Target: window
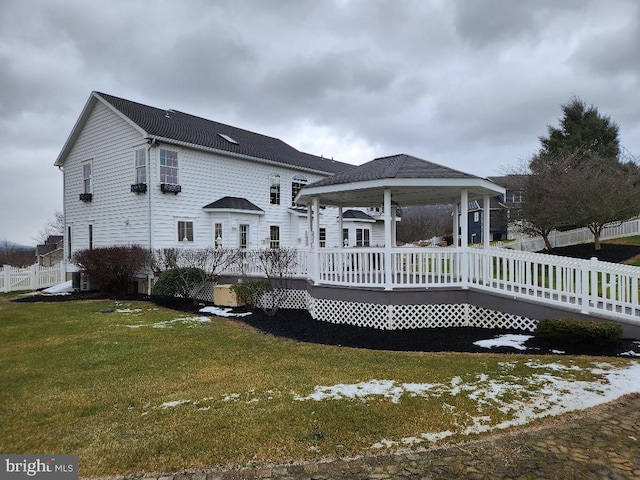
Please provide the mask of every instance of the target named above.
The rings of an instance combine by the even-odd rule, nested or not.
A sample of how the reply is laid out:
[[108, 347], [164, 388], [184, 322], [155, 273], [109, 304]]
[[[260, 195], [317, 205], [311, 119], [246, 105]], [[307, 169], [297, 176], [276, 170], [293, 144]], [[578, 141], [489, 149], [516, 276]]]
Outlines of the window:
[[326, 247], [326, 228], [320, 228], [319, 233], [319, 247]]
[[295, 198], [303, 187], [307, 184], [307, 179], [300, 175], [294, 175], [292, 183], [292, 206], [296, 206]]
[[343, 233], [342, 237], [343, 243], [342, 245], [345, 247], [349, 246], [349, 232], [348, 228], [343, 228]]
[[88, 231], [89, 245], [89, 249], [92, 250], [93, 248], [93, 225], [89, 224], [91, 225], [88, 225]]
[[478, 223], [480, 220], [480, 212], [474, 212], [473, 221], [474, 223]]
[[67, 256], [68, 260], [71, 260], [72, 256], [72, 227], [68, 225], [67, 232]]
[[510, 203], [522, 203], [522, 194], [520, 193], [514, 192], [516, 193], [511, 193], [511, 196]]
[[146, 149], [140, 149], [135, 151], [135, 173], [136, 171], [135, 180], [136, 184], [147, 184], [147, 170]]
[[280, 248], [280, 231], [279, 226], [270, 226], [270, 240], [269, 247], [272, 249], [276, 249]]
[[276, 205], [280, 205], [280, 174], [270, 174], [270, 204]]
[[239, 227], [239, 248], [244, 249], [248, 248], [249, 229], [249, 225], [247, 224], [240, 224]]
[[178, 221], [177, 225], [178, 241], [181, 242], [194, 242], [194, 237], [193, 222], [191, 221]]
[[214, 228], [214, 244], [216, 248], [220, 248], [222, 247], [223, 237], [223, 227], [222, 223], [215, 223]]
[[366, 246], [366, 247], [370, 246], [370, 233], [369, 229], [357, 228], [356, 231], [356, 246], [359, 247]]
[[177, 152], [164, 149], [160, 149], [160, 180], [161, 184], [178, 185], [178, 159]]
[[90, 161], [83, 164], [83, 192], [88, 194], [92, 192], [92, 164]]

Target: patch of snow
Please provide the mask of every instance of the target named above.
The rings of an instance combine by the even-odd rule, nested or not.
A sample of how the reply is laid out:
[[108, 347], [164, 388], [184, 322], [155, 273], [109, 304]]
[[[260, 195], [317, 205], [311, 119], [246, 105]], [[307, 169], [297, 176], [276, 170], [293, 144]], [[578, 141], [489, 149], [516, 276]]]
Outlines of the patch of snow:
[[[490, 431], [528, 423], [535, 419], [558, 415], [607, 403], [629, 393], [640, 392], [640, 363], [635, 363], [626, 368], [616, 368], [608, 364], [609, 370], [603, 370], [601, 364], [589, 370], [595, 375], [601, 375], [601, 378], [590, 381], [580, 381], [557, 377], [550, 373], [533, 375], [527, 383], [531, 388], [511, 383], [508, 379], [487, 381], [483, 379], [463, 385], [452, 381], [449, 394], [458, 389], [468, 392], [468, 398], [477, 401], [478, 412], [482, 412], [482, 404], [491, 404], [504, 413], [509, 413], [511, 418], [496, 424], [492, 424], [490, 416], [482, 415], [465, 417], [464, 423], [455, 418], [456, 433], [467, 435]], [[544, 368], [552, 371], [578, 371], [578, 367], [567, 367], [556, 363], [544, 364], [529, 361], [528, 366], [532, 368]], [[455, 434], [449, 430], [441, 432], [422, 433], [419, 437], [431, 442]], [[382, 448], [396, 445], [400, 442], [384, 439], [374, 444], [371, 448]], [[416, 444], [416, 436], [400, 439], [402, 443]], [[501, 394], [505, 394], [509, 400], [502, 401]], [[455, 417], [456, 413], [450, 412]]]
[[65, 295], [69, 294], [73, 291], [72, 282], [73, 281], [69, 280], [45, 289], [41, 291], [42, 294], [51, 295], [60, 295], [64, 294]]
[[638, 353], [632, 350], [618, 354], [621, 356], [640, 357], [640, 353]]
[[475, 341], [473, 344], [482, 347], [480, 348], [511, 347], [520, 350], [526, 350], [527, 348], [524, 344], [526, 341], [534, 337], [531, 335], [506, 334], [498, 336], [493, 339]]
[[138, 313], [142, 312], [142, 309], [136, 308], [138, 309], [133, 309], [128, 308], [124, 309], [117, 309], [116, 312], [117, 313], [129, 314], [134, 313]]
[[208, 313], [215, 316], [222, 317], [242, 317], [246, 316], [251, 315], [251, 312], [240, 312], [234, 313], [231, 308], [225, 308], [214, 306], [206, 306], [199, 310], [200, 313]]
[[378, 449], [391, 447], [396, 446], [400, 443], [399, 442], [387, 440], [388, 439], [382, 439], [381, 441], [372, 445], [372, 448]]
[[178, 406], [185, 404], [190, 403], [190, 400], [176, 400], [178, 401], [174, 401], [166, 402], [160, 405], [160, 408], [167, 409], [165, 408], [170, 408]]
[[159, 322], [152, 325], [152, 328], [166, 328], [171, 326], [175, 323], [206, 323], [210, 322], [210, 318], [202, 316], [203, 317], [182, 317], [167, 321], [163, 322]]
[[395, 381], [391, 380], [372, 380], [367, 382], [361, 382], [357, 384], [340, 384], [332, 386], [316, 386], [313, 393], [305, 397], [295, 396], [293, 400], [302, 401], [310, 400], [319, 401], [333, 399], [337, 400], [344, 399], [359, 399], [365, 401], [369, 399], [372, 395], [379, 395], [388, 398], [394, 403], [398, 403], [404, 391], [401, 386], [394, 386]]

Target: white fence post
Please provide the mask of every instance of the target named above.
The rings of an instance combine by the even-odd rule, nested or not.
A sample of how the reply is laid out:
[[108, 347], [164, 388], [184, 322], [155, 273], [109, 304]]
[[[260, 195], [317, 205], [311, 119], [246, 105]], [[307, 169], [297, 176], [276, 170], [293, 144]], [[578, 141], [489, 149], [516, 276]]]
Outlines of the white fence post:
[[3, 265], [3, 270], [4, 283], [3, 281], [4, 286], [3, 291], [4, 293], [8, 293], [10, 290], [11, 267], [11, 266], [7, 265]]
[[29, 267], [30, 271], [30, 289], [33, 290], [37, 290], [39, 287], [39, 275], [37, 270], [39, 265], [35, 264]]

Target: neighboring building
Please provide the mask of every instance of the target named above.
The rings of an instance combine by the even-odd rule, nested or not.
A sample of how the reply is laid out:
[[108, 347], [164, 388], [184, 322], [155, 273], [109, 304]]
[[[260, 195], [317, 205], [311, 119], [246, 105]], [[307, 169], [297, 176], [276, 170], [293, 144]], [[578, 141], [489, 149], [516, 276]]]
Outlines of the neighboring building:
[[[506, 240], [507, 236], [507, 224], [505, 220], [505, 215], [506, 211], [504, 205], [501, 201], [501, 197], [492, 197], [490, 201], [490, 241]], [[478, 244], [484, 242], [482, 229], [483, 221], [483, 207], [480, 201], [473, 201], [468, 203], [468, 244]]]
[[[77, 250], [103, 246], [136, 244], [151, 248], [216, 246], [234, 248], [303, 247], [309, 244], [307, 210], [293, 201], [297, 193], [306, 185], [354, 167], [347, 164], [301, 152], [281, 140], [173, 110], [160, 109], [93, 91], [54, 165], [63, 169], [65, 228], [64, 255], [69, 260]], [[347, 237], [350, 246], [376, 244], [383, 238], [381, 222], [355, 214], [344, 215], [343, 232], [338, 231], [337, 208], [323, 208], [320, 217], [320, 246], [341, 246]]]
[[505, 210], [505, 217], [508, 222], [515, 222], [521, 220], [521, 209], [524, 201], [523, 190], [523, 184], [526, 178], [526, 175], [505, 175], [507, 176], [493, 177], [487, 177], [492, 181], [497, 184], [502, 186], [506, 189], [506, 193], [495, 199], [499, 202], [499, 206]]
[[46, 239], [44, 244], [40, 244], [36, 246], [36, 263], [41, 266], [48, 267], [59, 264], [64, 258], [63, 250], [64, 242], [64, 237], [61, 235], [51, 235]]

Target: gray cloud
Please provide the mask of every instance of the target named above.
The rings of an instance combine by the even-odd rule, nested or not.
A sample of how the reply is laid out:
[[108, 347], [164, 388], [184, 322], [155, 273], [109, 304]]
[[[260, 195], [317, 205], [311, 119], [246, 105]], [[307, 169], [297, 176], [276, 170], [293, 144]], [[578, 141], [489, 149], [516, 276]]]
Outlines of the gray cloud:
[[[0, 178], [0, 203], [13, 206], [0, 212], [0, 239], [11, 231], [11, 240], [28, 242], [62, 203], [60, 173], [52, 166], [92, 89], [164, 108], [173, 108], [266, 134], [315, 146], [325, 155], [362, 161], [371, 157], [405, 152], [481, 175], [492, 175], [534, 153], [548, 124], [557, 124], [561, 104], [576, 94], [620, 124], [622, 144], [640, 154], [639, 80], [640, 13], [636, 0], [587, 1], [579, 0], [473, 0], [403, 0], [336, 0], [158, 1], [6, 0], [0, 4], [0, 155], [11, 165]], [[17, 204], [26, 182], [40, 194]]]

